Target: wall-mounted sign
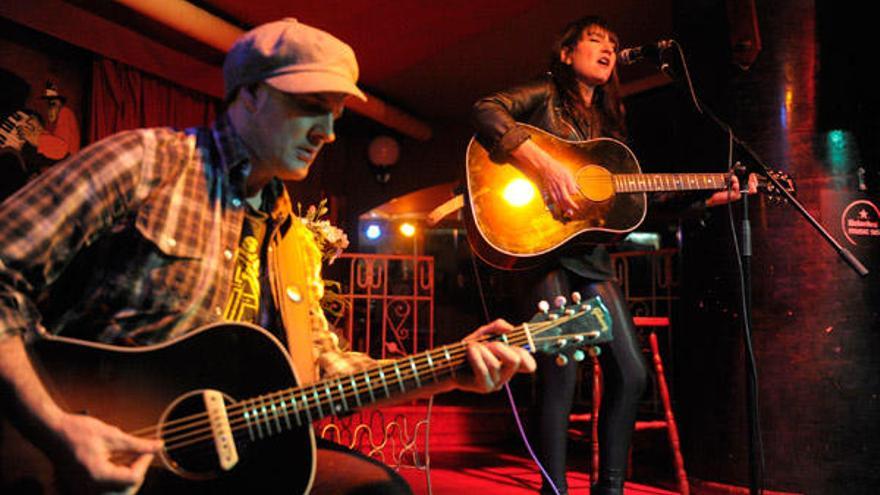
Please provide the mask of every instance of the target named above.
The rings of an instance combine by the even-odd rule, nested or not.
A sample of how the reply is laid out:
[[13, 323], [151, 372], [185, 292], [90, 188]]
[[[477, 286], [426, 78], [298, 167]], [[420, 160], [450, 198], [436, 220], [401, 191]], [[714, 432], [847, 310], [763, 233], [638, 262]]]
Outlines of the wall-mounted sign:
[[875, 203], [869, 200], [861, 199], [852, 202], [845, 208], [841, 216], [841, 228], [846, 238], [852, 245], [864, 247], [880, 243], [880, 210]]

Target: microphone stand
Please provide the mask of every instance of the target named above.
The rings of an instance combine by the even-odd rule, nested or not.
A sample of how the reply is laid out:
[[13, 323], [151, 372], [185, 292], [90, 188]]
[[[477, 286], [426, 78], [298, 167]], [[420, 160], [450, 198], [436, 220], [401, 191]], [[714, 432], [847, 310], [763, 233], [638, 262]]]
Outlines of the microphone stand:
[[[746, 388], [746, 409], [749, 433], [748, 445], [749, 457], [749, 494], [756, 495], [763, 490], [763, 448], [760, 431], [758, 404], [757, 372], [751, 338], [752, 320], [751, 259], [752, 254], [751, 235], [751, 228], [748, 217], [748, 192], [742, 195], [743, 202], [742, 243], [741, 258], [744, 308], [743, 312]], [[835, 239], [828, 232], [780, 182], [765, 163], [751, 147], [736, 136], [730, 126], [723, 121], [710, 109], [702, 104], [694, 91], [681, 46], [674, 39], [671, 43], [677, 48], [685, 75], [684, 83], [678, 78], [668, 63], [660, 63], [660, 70], [674, 82], [682, 85], [686, 84], [686, 88], [699, 112], [707, 116], [727, 134], [732, 144], [736, 144], [745, 151], [760, 168], [759, 172], [763, 175], [785, 196], [788, 201], [802, 216], [857, 274], [864, 277], [870, 272], [852, 253]]]

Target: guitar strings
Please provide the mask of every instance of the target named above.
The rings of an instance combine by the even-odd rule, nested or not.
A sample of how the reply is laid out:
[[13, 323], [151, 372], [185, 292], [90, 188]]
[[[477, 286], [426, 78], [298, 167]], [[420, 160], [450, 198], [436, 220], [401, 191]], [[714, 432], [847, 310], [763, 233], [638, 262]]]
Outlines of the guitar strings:
[[[271, 422], [273, 419], [266, 407], [265, 403], [267, 400], [270, 406], [275, 405], [281, 397], [295, 395], [290, 392], [294, 389], [288, 389], [265, 395], [254, 398], [242, 403], [238, 403], [235, 407], [230, 408], [229, 412], [234, 414], [253, 407], [258, 401], [264, 404], [256, 409], [262, 408], [265, 412], [256, 415], [253, 426], [259, 427], [265, 425], [271, 434]], [[213, 435], [182, 442], [176, 442], [202, 433], [212, 433], [210, 429], [193, 431], [174, 437], [168, 438], [168, 449], [174, 449], [190, 445], [193, 443], [211, 439]], [[452, 362], [439, 366], [434, 366], [435, 374], [437, 371], [443, 373], [456, 367], [461, 363], [460, 358], [466, 350], [465, 350], [467, 343], [456, 344], [451, 353], [456, 359]], [[341, 380], [338, 376], [337, 378], [319, 383], [312, 386], [311, 391], [313, 396], [316, 392], [320, 394], [323, 392], [318, 392], [318, 388], [325, 388], [325, 390], [333, 390], [330, 388], [331, 382], [336, 381], [332, 384], [335, 389]], [[319, 399], [313, 401], [312, 407], [322, 411], [321, 406], [327, 406], [329, 401], [332, 405], [333, 395], [332, 391], [326, 401], [319, 394]], [[247, 419], [236, 414], [238, 421], [232, 421], [230, 426], [234, 425], [236, 430], [249, 427]], [[178, 431], [203, 425], [208, 422], [204, 421], [189, 424], [171, 431]], [[371, 374], [375, 372], [374, 378], [378, 381], [382, 378], [378, 375], [379, 368], [374, 368], [369, 370], [365, 370], [362, 374]], [[181, 418], [174, 421], [179, 423], [184, 420], [201, 417], [205, 417], [207, 413], [200, 413], [187, 418]], [[416, 374], [407, 372], [404, 376], [401, 377], [402, 381], [413, 378]], [[280, 414], [275, 410], [274, 418], [280, 430]], [[308, 398], [308, 390], [299, 389], [297, 392], [299, 392]], [[335, 396], [337, 401], [342, 397], [351, 396], [352, 394], [345, 395], [339, 394]], [[485, 336], [477, 340], [488, 340], [496, 336]], [[416, 360], [428, 362], [426, 356], [423, 358], [421, 356]], [[383, 388], [387, 387], [387, 383], [383, 381]], [[352, 376], [360, 378], [360, 373]], [[423, 372], [427, 367], [420, 366]], [[366, 386], [367, 380], [364, 379], [363, 385]], [[298, 418], [298, 423], [302, 424], [302, 420]], [[303, 401], [306, 406], [308, 406], [308, 401]], [[535, 332], [542, 331], [539, 327]], [[298, 417], [300, 411], [295, 411]], [[436, 349], [434, 353], [439, 352]]]
[[[251, 408], [259, 402], [268, 401], [269, 406], [274, 406], [282, 396], [286, 396], [290, 397], [291, 390], [289, 389], [262, 396], [260, 396], [242, 403], [236, 404], [236, 407], [230, 408], [230, 412], [237, 412], [243, 409]], [[277, 410], [271, 412], [274, 416], [274, 418], [270, 416], [270, 412], [263, 404], [256, 409], [262, 408], [264, 410], [262, 414], [257, 414], [253, 426], [259, 427], [265, 425], [271, 434], [271, 422], [274, 420], [280, 433], [281, 428], [280, 419], [280, 414]], [[433, 369], [442, 373], [450, 369], [457, 367], [461, 362], [459, 358], [465, 348], [467, 343], [462, 343], [461, 348], [452, 350], [456, 357], [456, 361], [452, 362], [447, 365], [430, 367], [430, 362], [428, 367]], [[341, 378], [338, 377], [316, 384], [311, 389], [312, 394], [319, 393], [317, 389], [323, 385], [324, 391], [331, 390], [331, 382], [335, 381], [334, 388], [341, 382]], [[333, 403], [334, 394], [332, 391], [325, 401], [320, 394], [318, 399], [314, 402], [312, 407], [316, 407], [319, 411], [323, 411], [322, 406], [326, 406]], [[198, 430], [172, 438], [169, 442], [172, 442], [201, 433], [210, 433], [210, 430]], [[249, 427], [247, 419], [237, 415], [238, 421], [230, 422], [239, 429]], [[171, 448], [187, 446], [195, 442], [213, 438], [209, 435], [207, 438], [193, 439], [187, 442], [174, 444]], [[534, 333], [539, 333], [547, 330], [539, 328], [542, 326], [552, 327], [560, 324], [559, 322], [548, 322], [544, 324], [534, 324], [533, 326], [538, 327]], [[413, 378], [415, 373], [407, 373], [401, 377], [400, 381], [405, 381]], [[342, 397], [350, 397], [352, 394], [347, 395], [339, 394], [335, 396], [337, 401]], [[309, 395], [306, 390], [301, 389], [297, 390], [307, 397]], [[496, 336], [487, 336], [478, 340], [488, 340]], [[363, 373], [371, 373], [379, 368], [374, 368]], [[425, 362], [427, 362], [427, 355], [423, 354]], [[205, 413], [194, 416], [196, 417], [205, 415]], [[304, 401], [305, 405], [308, 406], [308, 401]], [[512, 340], [522, 340], [514, 337]], [[383, 388], [388, 385], [383, 383]], [[526, 343], [525, 339], [520, 343]], [[422, 367], [422, 371], [428, 368]], [[198, 424], [186, 426], [198, 426]], [[435, 349], [434, 353], [440, 352]], [[379, 380], [378, 374], [375, 378]], [[418, 360], [422, 360], [421, 355]], [[318, 415], [323, 417], [322, 413]], [[360, 374], [351, 376], [359, 376]], [[285, 418], [289, 418], [288, 414]]]
[[[311, 386], [313, 394], [306, 394], [305, 392], [308, 387], [301, 389], [290, 389], [282, 390], [263, 396], [257, 397], [245, 402], [253, 402], [260, 399], [267, 400], [273, 402], [282, 396], [294, 395], [298, 392], [304, 393], [306, 396], [313, 395], [315, 389], [323, 385], [329, 386], [329, 381], [335, 381], [332, 386], [331, 390], [336, 389], [341, 379], [338, 377], [334, 379], [324, 381]], [[353, 375], [356, 387], [360, 381], [360, 385], [367, 388], [373, 388], [367, 384], [367, 380], [361, 376], [366, 373], [372, 376], [377, 382], [381, 380], [378, 373], [379, 369], [385, 367], [375, 367]], [[175, 419], [164, 424], [169, 425], [174, 425], [192, 420], [193, 418], [205, 417], [208, 413], [198, 413], [191, 416]], [[235, 407], [230, 408], [229, 412], [234, 413], [243, 408], [251, 408], [240, 401]], [[146, 434], [155, 430], [155, 426], [133, 432], [133, 434], [140, 435]], [[435, 366], [434, 369], [442, 373], [452, 366], [445, 364]], [[453, 348], [450, 353], [450, 357], [458, 357], [461, 352], [457, 349]], [[167, 429], [165, 433], [174, 433], [180, 429]], [[427, 362], [427, 357], [423, 358], [420, 355], [417, 360]], [[436, 354], [442, 352], [443, 348], [431, 351]], [[408, 372], [406, 378], [412, 377], [412, 373]], [[493, 337], [488, 336], [485, 340]], [[192, 425], [183, 425], [189, 427]]]
[[[282, 398], [291, 398], [300, 393], [300, 398], [318, 394], [318, 399], [311, 401], [311, 408], [308, 400], [303, 401], [306, 409], [317, 408], [319, 416], [323, 417], [322, 406], [329, 407], [333, 415], [334, 402], [360, 395], [356, 391], [352, 393], [334, 393], [342, 382], [342, 377], [335, 377], [302, 389], [289, 389], [279, 391], [237, 403], [226, 412], [238, 418], [229, 422], [234, 432], [243, 432], [245, 428], [266, 426], [269, 435], [273, 434], [271, 424], [274, 419], [280, 434], [281, 426], [281, 412], [285, 415], [285, 423], [289, 423], [289, 414], [285, 406], [282, 412], [273, 409]], [[431, 369], [433, 375], [451, 372], [460, 365], [467, 350], [467, 342], [461, 342], [430, 351], [411, 358], [411, 362], [416, 366], [416, 372], [406, 365], [400, 372], [397, 383], [414, 380], [417, 375]], [[176, 427], [162, 431], [166, 436], [166, 449], [171, 450], [182, 448], [203, 441], [213, 439], [213, 434], [209, 421], [205, 420], [207, 413], [203, 412], [164, 423]], [[381, 373], [391, 365], [381, 367], [372, 368], [350, 376], [354, 381], [355, 391], [362, 377], [361, 386], [376, 390], [368, 384], [370, 378], [381, 381], [383, 390], [388, 387], [387, 381], [382, 379]], [[537, 335], [574, 317], [567, 315], [554, 321], [542, 322], [531, 324], [533, 335]], [[430, 354], [445, 356], [447, 352], [450, 358], [439, 365], [431, 365]], [[518, 345], [528, 343], [528, 337], [524, 333], [507, 340]], [[141, 436], [149, 434], [156, 435], [157, 425], [132, 433]], [[251, 422], [242, 413], [248, 409], [261, 410]], [[482, 336], [475, 340], [479, 342], [497, 339], [497, 335]], [[301, 411], [293, 410], [298, 424], [302, 425]], [[557, 339], [558, 337], [532, 339], [535, 342]], [[513, 333], [520, 331], [524, 326], [514, 328]], [[191, 438], [207, 432], [207, 436]], [[206, 425], [209, 427], [198, 430], [192, 430]], [[397, 372], [391, 372], [391, 376], [398, 376]], [[328, 390], [327, 399], [322, 398]], [[435, 382], [440, 380], [435, 376]]]

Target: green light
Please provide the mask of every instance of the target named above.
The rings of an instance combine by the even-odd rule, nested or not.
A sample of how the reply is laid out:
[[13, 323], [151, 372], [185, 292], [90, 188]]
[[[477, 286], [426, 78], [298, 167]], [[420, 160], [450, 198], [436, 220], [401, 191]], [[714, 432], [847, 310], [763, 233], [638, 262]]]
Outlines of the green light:
[[852, 135], [849, 131], [839, 129], [830, 131], [826, 135], [825, 144], [826, 158], [833, 174], [845, 173], [855, 168], [858, 161], [857, 147]]

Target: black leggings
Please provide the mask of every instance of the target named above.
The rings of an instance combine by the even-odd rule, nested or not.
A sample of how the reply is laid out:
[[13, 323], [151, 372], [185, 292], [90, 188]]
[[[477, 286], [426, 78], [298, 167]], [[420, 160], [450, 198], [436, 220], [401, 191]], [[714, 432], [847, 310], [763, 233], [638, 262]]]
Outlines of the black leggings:
[[[567, 295], [577, 289], [585, 299], [598, 295], [603, 299], [613, 319], [613, 341], [603, 346], [599, 358], [603, 374], [603, 391], [599, 420], [600, 471], [593, 481], [603, 488], [622, 488], [630, 443], [639, 402], [646, 384], [646, 367], [627, 305], [617, 283], [609, 281], [596, 282], [583, 279], [563, 270], [553, 270], [534, 284], [530, 296], [530, 307], [535, 307], [534, 302], [544, 299], [551, 303], [556, 295]], [[561, 494], [568, 493], [565, 477], [568, 419], [574, 396], [577, 374], [575, 363], [571, 358], [568, 365], [561, 367], [555, 363], [555, 356], [538, 356], [538, 406], [537, 419], [538, 457]], [[544, 479], [542, 493], [552, 494], [553, 490]]]

